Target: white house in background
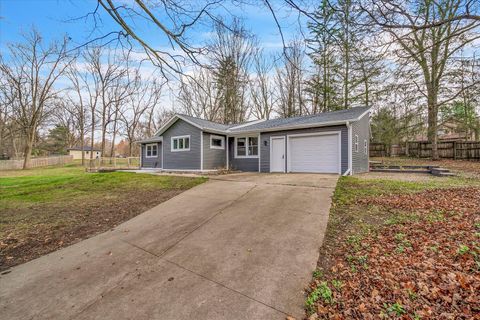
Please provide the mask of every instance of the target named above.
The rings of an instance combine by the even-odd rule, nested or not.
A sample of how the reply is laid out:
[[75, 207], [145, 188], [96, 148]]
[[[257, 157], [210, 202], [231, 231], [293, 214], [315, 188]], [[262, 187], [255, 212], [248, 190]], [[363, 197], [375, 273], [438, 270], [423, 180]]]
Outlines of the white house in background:
[[[93, 158], [100, 158], [101, 156], [101, 150], [97, 148], [93, 148], [93, 149], [89, 146], [85, 146], [83, 149], [85, 153], [85, 157], [86, 159], [90, 158], [90, 153], [93, 152]], [[82, 157], [82, 148], [80, 147], [73, 147], [68, 149], [67, 148], [69, 156], [70, 155], [72, 155], [74, 160], [80, 159], [81, 161]]]

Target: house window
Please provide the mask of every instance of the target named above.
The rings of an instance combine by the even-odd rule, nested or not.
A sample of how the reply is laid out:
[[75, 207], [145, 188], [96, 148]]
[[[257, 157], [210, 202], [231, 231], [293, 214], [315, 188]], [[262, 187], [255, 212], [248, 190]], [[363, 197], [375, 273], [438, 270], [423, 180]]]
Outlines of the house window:
[[355, 152], [358, 152], [359, 150], [359, 139], [358, 135], [355, 135], [354, 140], [354, 148]]
[[258, 137], [239, 137], [237, 138], [236, 139], [236, 151], [235, 156], [238, 157], [258, 157]]
[[225, 149], [225, 137], [221, 136], [214, 135], [210, 135], [210, 148], [213, 149]]
[[158, 157], [158, 148], [157, 144], [147, 144], [146, 147], [146, 158]]
[[368, 143], [366, 139], [364, 141], [364, 154], [367, 155], [368, 153]]
[[190, 136], [178, 136], [176, 137], [172, 137], [171, 140], [171, 150], [172, 152], [183, 151], [189, 151], [190, 149]]

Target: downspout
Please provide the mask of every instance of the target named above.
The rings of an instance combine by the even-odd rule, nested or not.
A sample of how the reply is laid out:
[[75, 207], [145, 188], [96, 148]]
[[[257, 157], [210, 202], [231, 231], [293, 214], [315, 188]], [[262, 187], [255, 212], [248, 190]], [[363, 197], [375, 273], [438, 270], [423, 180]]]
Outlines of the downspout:
[[204, 152], [203, 147], [204, 133], [202, 129], [200, 136], [200, 167], [200, 171], [203, 171], [204, 164], [203, 166], [204, 158], [203, 160]]
[[227, 134], [226, 139], [226, 166], [227, 168], [225, 169], [229, 170], [230, 169], [229, 164], [229, 137]]
[[347, 120], [346, 124], [348, 131], [348, 167], [347, 171], [343, 174], [344, 176], [353, 174], [352, 155], [352, 125], [349, 120], [348, 122]]

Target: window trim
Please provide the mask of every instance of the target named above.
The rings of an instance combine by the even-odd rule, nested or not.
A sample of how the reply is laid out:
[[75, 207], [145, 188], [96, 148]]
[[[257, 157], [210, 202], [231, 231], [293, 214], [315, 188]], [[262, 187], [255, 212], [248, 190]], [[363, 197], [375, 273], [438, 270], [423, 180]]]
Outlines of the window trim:
[[[157, 158], [158, 156], [158, 144], [155, 143], [145, 144], [145, 158]], [[156, 146], [156, 153], [157, 154], [153, 155], [153, 148], [151, 150], [151, 154], [152, 155], [148, 156], [148, 147], [152, 147], [155, 146]]]
[[[190, 135], [183, 135], [181, 136], [172, 136], [171, 139], [171, 152], [179, 152], [190, 151], [191, 142], [191, 138]], [[190, 147], [186, 148], [179, 149], [177, 144], [177, 149], [174, 149], [174, 140], [177, 139], [185, 139], [188, 138], [189, 140], [189, 146]], [[185, 144], [184, 142], [183, 144]], [[178, 145], [178, 142], [177, 143]]]
[[[248, 158], [259, 158], [260, 150], [260, 140], [258, 135], [249, 135], [245, 136], [241, 136], [235, 137], [234, 142], [234, 158], [241, 158], [239, 159]], [[249, 138], [257, 138], [257, 155], [248, 155], [249, 142]], [[240, 138], [245, 138], [245, 151], [246, 155], [238, 155], [237, 144], [237, 140]]]
[[367, 139], [364, 139], [364, 154], [367, 155], [368, 153], [368, 144]]
[[[211, 134], [210, 137], [210, 149], [214, 149], [225, 150], [225, 137], [223, 136], [215, 135]], [[216, 146], [212, 145], [212, 143], [213, 139], [217, 139], [221, 140], [221, 146]]]
[[359, 151], [359, 137], [360, 136], [356, 135], [354, 137], [354, 151], [358, 153]]

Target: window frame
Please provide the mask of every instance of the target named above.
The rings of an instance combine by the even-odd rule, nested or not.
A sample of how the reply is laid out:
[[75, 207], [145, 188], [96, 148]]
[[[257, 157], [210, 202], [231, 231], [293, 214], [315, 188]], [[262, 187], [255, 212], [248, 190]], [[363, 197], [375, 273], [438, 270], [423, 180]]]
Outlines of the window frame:
[[354, 150], [357, 154], [359, 151], [359, 137], [360, 136], [356, 135], [354, 137]]
[[364, 154], [367, 155], [368, 153], [368, 144], [367, 139], [364, 139]]
[[[215, 135], [211, 134], [210, 137], [210, 149], [226, 150], [225, 149], [225, 137], [223, 136]], [[218, 146], [212, 145], [212, 143], [214, 139], [222, 140], [221, 141], [221, 146]]]
[[[246, 136], [241, 136], [235, 137], [234, 144], [234, 158], [259, 158], [260, 148], [260, 139], [258, 135], [248, 135]], [[250, 146], [249, 142], [249, 138], [257, 138], [257, 155], [248, 155], [248, 151]], [[238, 142], [237, 144], [238, 139], [243, 139], [241, 138], [245, 139], [245, 155], [238, 155]]]
[[[191, 142], [191, 138], [190, 135], [183, 135], [181, 136], [172, 136], [171, 139], [171, 152], [179, 152], [190, 151]], [[179, 141], [182, 140], [183, 140], [183, 146], [185, 146], [185, 139], [186, 139], [188, 138], [189, 143], [187, 148], [184, 147], [180, 149], [179, 146]], [[177, 147], [175, 150], [174, 147], [174, 140], [177, 140]]]
[[[145, 144], [145, 158], [157, 158], [158, 156], [158, 144], [155, 143]], [[149, 146], [151, 149], [151, 155], [149, 156], [148, 154], [148, 150]], [[153, 146], [155, 146], [155, 155], [153, 155]]]

